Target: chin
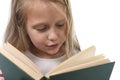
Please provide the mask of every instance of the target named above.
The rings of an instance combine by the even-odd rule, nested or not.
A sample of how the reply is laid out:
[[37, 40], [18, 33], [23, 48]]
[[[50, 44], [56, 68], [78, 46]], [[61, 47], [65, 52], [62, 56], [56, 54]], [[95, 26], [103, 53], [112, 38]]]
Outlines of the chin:
[[48, 54], [53, 55], [57, 54], [59, 52], [55, 52], [51, 51], [52, 52], [47, 52]]
[[53, 50], [46, 52], [51, 55], [54, 55], [58, 53], [58, 50], [54, 51]]

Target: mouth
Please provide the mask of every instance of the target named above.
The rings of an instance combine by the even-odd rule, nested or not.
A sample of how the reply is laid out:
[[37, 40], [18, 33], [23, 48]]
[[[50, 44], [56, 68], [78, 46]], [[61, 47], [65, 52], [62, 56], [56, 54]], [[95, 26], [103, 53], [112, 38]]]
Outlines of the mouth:
[[51, 48], [56, 48], [60, 45], [58, 44], [51, 44], [53, 45], [49, 45], [46, 47]]

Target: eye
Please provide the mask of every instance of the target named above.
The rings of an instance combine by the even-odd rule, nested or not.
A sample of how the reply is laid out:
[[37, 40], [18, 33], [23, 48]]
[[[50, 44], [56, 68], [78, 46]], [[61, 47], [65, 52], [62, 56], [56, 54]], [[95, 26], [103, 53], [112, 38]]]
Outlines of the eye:
[[65, 26], [65, 23], [63, 22], [59, 23], [57, 23], [56, 26], [60, 28]]
[[37, 31], [44, 32], [48, 30], [48, 26], [46, 25], [41, 25], [43, 26], [39, 26], [37, 29]]

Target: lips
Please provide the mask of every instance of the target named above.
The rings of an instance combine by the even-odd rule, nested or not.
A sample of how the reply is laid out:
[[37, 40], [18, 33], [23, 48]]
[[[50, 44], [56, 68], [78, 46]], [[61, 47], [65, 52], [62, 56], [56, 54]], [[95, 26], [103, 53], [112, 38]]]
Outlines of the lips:
[[51, 45], [46, 46], [49, 48], [57, 48], [59, 44], [55, 44]]

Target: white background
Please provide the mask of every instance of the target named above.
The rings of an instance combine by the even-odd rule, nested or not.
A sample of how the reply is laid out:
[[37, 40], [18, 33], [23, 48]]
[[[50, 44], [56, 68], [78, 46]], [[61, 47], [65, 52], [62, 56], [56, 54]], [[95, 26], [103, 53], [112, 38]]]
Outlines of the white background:
[[[99, 53], [103, 53], [113, 61], [116, 61], [116, 63], [110, 79], [111, 80], [120, 80], [119, 74], [120, 72], [120, 36], [120, 28], [119, 30], [120, 24], [120, 4], [119, 0], [71, 0], [72, 12], [73, 10], [74, 23], [78, 39], [80, 43], [81, 47], [82, 50], [92, 45], [95, 45], [97, 49], [96, 48], [96, 53], [99, 54]], [[2, 46], [3, 39], [3, 35], [9, 19], [10, 5], [10, 0], [1, 0], [0, 3], [0, 46]]]
[[73, 12], [74, 22], [76, 29], [79, 41], [82, 49], [84, 49], [92, 45], [95, 45], [97, 49], [96, 52], [97, 54], [102, 53], [103, 53], [112, 60], [115, 60], [116, 62], [116, 64], [112, 73], [110, 80], [120, 80], [120, 75], [119, 77], [120, 71], [120, 28], [120, 0], [71, 0], [72, 10]]

